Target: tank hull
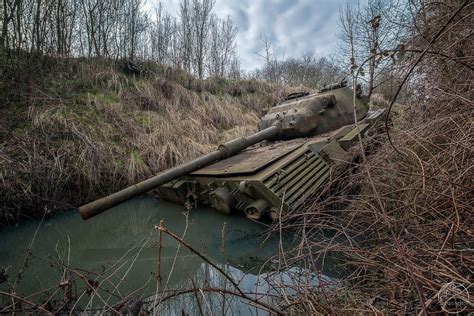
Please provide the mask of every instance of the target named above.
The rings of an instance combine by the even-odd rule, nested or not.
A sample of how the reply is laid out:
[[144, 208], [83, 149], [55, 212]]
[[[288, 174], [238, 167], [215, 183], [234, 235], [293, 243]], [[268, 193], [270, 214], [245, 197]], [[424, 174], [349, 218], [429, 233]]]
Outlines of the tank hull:
[[274, 220], [278, 218], [281, 212], [286, 212], [290, 209], [298, 207], [310, 197], [318, 192], [321, 187], [333, 177], [344, 169], [355, 158], [350, 153], [349, 149], [357, 143], [360, 135], [364, 138], [370, 130], [375, 128], [383, 115], [383, 110], [369, 112], [357, 125], [353, 124], [344, 126], [336, 130], [312, 137], [264, 144], [260, 146], [248, 148], [236, 155], [198, 170], [188, 175], [169, 182], [154, 191], [159, 197], [176, 203], [192, 205], [196, 204], [209, 205], [226, 214], [238, 212], [245, 213], [247, 217], [254, 219], [269, 217]]
[[316, 193], [331, 177], [341, 169], [338, 165], [349, 166], [352, 159], [348, 150], [357, 140], [373, 127], [382, 115], [383, 111], [368, 112], [367, 99], [357, 91], [353, 91], [342, 82], [314, 94], [304, 93], [295, 94], [268, 110], [258, 123], [258, 131], [251, 135], [235, 139], [220, 145], [216, 150], [181, 165], [162, 172], [150, 178], [82, 206], [78, 209], [82, 219], [89, 219], [127, 200], [152, 190], [164, 199], [187, 205], [198, 204], [211, 205], [217, 210], [227, 214], [234, 212], [244, 212], [249, 218], [259, 219], [265, 216], [275, 219], [288, 210], [299, 206], [310, 196]]

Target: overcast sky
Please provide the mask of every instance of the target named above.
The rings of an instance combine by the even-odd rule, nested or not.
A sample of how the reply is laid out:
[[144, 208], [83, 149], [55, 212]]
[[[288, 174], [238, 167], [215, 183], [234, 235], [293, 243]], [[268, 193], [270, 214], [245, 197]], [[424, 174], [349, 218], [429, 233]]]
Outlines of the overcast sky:
[[[250, 70], [262, 65], [263, 61], [258, 55], [264, 53], [264, 46], [260, 35], [265, 34], [272, 43], [279, 57], [298, 57], [301, 53], [309, 50], [315, 52], [319, 56], [330, 56], [336, 46], [336, 34], [338, 30], [337, 20], [339, 7], [343, 5], [348, 0], [217, 0], [213, 12], [222, 18], [229, 14], [238, 27], [237, 45], [242, 69]], [[178, 16], [180, 0], [166, 0], [162, 3], [169, 13]], [[146, 8], [151, 8], [155, 0], [147, 0]]]

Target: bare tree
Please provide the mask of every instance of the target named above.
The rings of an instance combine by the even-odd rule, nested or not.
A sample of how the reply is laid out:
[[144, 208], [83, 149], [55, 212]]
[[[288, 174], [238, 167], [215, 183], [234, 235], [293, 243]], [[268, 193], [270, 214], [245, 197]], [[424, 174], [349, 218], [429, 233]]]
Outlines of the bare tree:
[[223, 20], [219, 20], [216, 16], [212, 16], [210, 23], [210, 34], [208, 56], [208, 63], [209, 75], [219, 77], [224, 77], [227, 71], [230, 70], [231, 61], [235, 58], [236, 51], [235, 50], [236, 46], [235, 41], [237, 33], [237, 29], [229, 15]]
[[188, 72], [202, 78], [208, 75], [223, 76], [230, 72], [231, 63], [237, 64], [235, 45], [237, 29], [229, 16], [222, 20], [211, 14], [215, 0], [181, 0], [178, 19], [172, 16], [164, 10], [162, 4], [158, 3], [152, 20], [143, 7], [144, 0], [0, 0], [0, 46], [10, 52], [14, 50], [29, 55], [33, 53], [58, 56], [80, 56], [109, 58], [154, 59], [164, 64], [183, 68]]
[[152, 24], [150, 31], [151, 41], [151, 46], [152, 58], [164, 64], [170, 64], [172, 59], [170, 50], [171, 51], [173, 44], [173, 39], [176, 35], [175, 26], [175, 20], [166, 12], [164, 12], [163, 7], [160, 1], [155, 9], [155, 20]]
[[186, 71], [189, 73], [191, 72], [191, 65], [193, 49], [193, 35], [191, 20], [191, 11], [190, 7], [189, 0], [183, 0], [180, 4], [180, 21], [179, 25], [180, 47], [180, 62]]
[[8, 39], [9, 26], [13, 18], [17, 9], [17, 5], [19, 1], [6, 0], [2, 0], [1, 4], [3, 5], [1, 7], [2, 21], [0, 39], [0, 45], [1, 47], [5, 47], [9, 46]]
[[344, 68], [348, 68], [350, 73], [362, 66], [360, 70], [361, 79], [366, 82], [367, 94], [370, 97], [378, 85], [382, 83], [381, 74], [385, 76], [392, 65], [389, 60], [383, 58], [385, 51], [395, 48], [399, 43], [403, 41], [406, 31], [405, 26], [407, 21], [405, 15], [409, 1], [401, 0], [369, 0], [366, 2], [347, 3], [345, 7], [340, 10], [339, 21], [341, 31], [339, 35], [340, 43], [339, 53]]
[[193, 67], [199, 78], [203, 78], [204, 74], [205, 57], [206, 57], [209, 32], [209, 28], [212, 9], [215, 3], [215, 0], [193, 0], [191, 19], [192, 23], [193, 45]]
[[274, 49], [271, 42], [268, 38], [266, 34], [261, 34], [261, 40], [264, 46], [264, 53], [258, 55], [265, 60], [264, 68], [260, 71], [263, 72], [263, 77], [270, 82], [275, 83], [279, 82], [278, 67], [278, 61], [275, 56]]
[[346, 6], [341, 9], [339, 13], [339, 24], [341, 28], [341, 32], [339, 36], [341, 43], [342, 43], [341, 52], [343, 63], [347, 65], [347, 60], [350, 60], [349, 66], [351, 74], [357, 67], [356, 60], [356, 24], [359, 17], [359, 10], [358, 6], [354, 7], [347, 3]]

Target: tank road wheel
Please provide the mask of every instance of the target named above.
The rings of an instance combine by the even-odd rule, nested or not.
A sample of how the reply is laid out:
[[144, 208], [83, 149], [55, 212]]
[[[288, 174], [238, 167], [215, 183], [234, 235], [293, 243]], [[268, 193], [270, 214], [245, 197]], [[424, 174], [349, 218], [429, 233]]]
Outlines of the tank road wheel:
[[258, 199], [245, 208], [245, 213], [248, 218], [256, 220], [259, 220], [266, 211], [270, 208], [270, 204], [265, 200], [261, 199]]

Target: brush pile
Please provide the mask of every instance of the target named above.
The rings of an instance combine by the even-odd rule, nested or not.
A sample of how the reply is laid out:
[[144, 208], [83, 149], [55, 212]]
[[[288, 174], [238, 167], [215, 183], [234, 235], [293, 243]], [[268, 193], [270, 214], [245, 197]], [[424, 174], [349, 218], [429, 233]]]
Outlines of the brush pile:
[[[474, 260], [473, 248], [474, 164], [473, 154], [474, 142], [473, 65], [472, 17], [474, 4], [468, 1], [450, 1], [450, 5], [439, 2], [425, 3], [416, 22], [418, 31], [406, 46], [421, 52], [426, 49], [433, 53], [424, 55], [411, 74], [403, 89], [407, 96], [403, 101], [405, 105], [396, 116], [390, 113], [392, 120], [388, 132], [389, 138], [368, 141], [378, 149], [356, 165], [355, 173], [347, 173], [328, 187], [332, 194], [330, 198], [322, 198], [283, 219], [281, 225], [297, 229], [302, 241], [299, 247], [288, 257], [305, 261], [309, 267], [315, 267], [329, 257], [343, 258], [340, 268], [347, 276], [325, 288], [322, 283], [315, 287], [308, 282], [295, 289], [298, 293], [294, 308], [308, 313], [374, 312], [411, 314], [441, 312], [472, 312], [474, 288], [472, 284]], [[400, 83], [419, 57], [421, 53], [405, 56], [400, 65]], [[320, 235], [331, 231], [333, 238], [321, 240]], [[347, 205], [333, 212], [321, 212], [326, 208], [336, 209], [341, 205]], [[432, 40], [440, 30], [440, 37]]]

